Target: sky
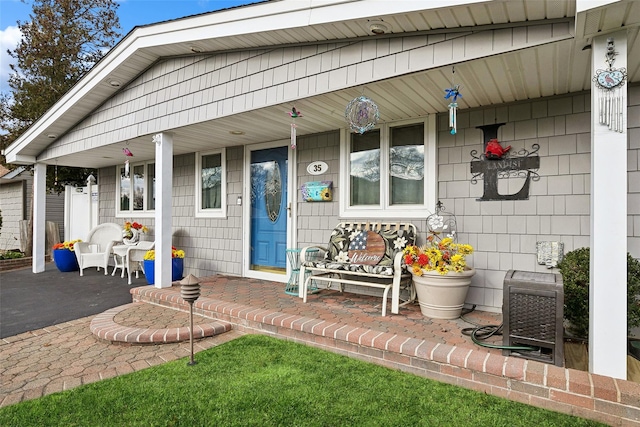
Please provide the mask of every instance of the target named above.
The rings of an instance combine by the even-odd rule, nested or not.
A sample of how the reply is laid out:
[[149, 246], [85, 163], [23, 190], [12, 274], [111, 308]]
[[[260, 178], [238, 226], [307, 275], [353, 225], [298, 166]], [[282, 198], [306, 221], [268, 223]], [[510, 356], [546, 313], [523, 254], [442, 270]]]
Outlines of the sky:
[[[116, 0], [119, 5], [117, 12], [121, 27], [120, 31], [123, 37], [127, 34], [136, 26], [145, 25], [192, 15], [204, 13], [245, 4], [255, 3], [259, 0]], [[26, 22], [30, 20], [29, 16], [32, 10], [32, 0], [27, 0], [27, 4], [17, 0], [0, 0], [0, 90], [5, 93], [9, 91], [8, 80], [10, 71], [9, 64], [14, 61], [5, 51], [14, 49], [21, 38], [21, 34], [17, 27], [17, 21]]]

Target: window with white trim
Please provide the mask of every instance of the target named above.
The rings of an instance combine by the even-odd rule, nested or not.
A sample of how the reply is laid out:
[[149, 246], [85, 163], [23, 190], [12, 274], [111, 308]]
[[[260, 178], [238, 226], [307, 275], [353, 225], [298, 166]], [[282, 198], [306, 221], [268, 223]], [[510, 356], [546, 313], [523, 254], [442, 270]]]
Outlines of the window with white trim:
[[436, 157], [434, 120], [426, 120], [385, 124], [363, 134], [351, 133], [347, 130], [342, 133], [341, 150], [341, 180], [340, 215], [346, 217], [409, 217], [424, 216], [436, 198]]
[[116, 189], [116, 216], [130, 216], [134, 214], [138, 216], [147, 212], [153, 212], [155, 209], [155, 163], [137, 163], [130, 164], [128, 169], [123, 165], [117, 166], [117, 175], [119, 179], [119, 184]]
[[196, 153], [195, 181], [196, 185], [195, 198], [196, 207], [195, 212], [197, 217], [226, 217], [226, 159], [224, 150], [217, 150], [208, 152]]

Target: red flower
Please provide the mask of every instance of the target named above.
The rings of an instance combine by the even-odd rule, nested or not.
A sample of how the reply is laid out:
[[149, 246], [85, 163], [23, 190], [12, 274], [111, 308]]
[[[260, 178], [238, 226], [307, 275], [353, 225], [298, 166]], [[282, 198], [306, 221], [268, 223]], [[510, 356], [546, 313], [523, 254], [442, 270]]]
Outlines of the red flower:
[[429, 262], [429, 259], [427, 255], [423, 253], [418, 256], [417, 263], [422, 267], [426, 266]]

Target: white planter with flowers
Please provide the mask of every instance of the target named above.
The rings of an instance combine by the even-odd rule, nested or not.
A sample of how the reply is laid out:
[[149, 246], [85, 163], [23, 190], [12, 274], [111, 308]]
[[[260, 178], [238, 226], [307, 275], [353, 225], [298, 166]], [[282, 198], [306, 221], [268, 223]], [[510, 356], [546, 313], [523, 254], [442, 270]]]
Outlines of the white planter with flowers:
[[475, 269], [469, 268], [461, 272], [443, 275], [435, 271], [425, 271], [420, 275], [413, 274], [413, 281], [421, 311], [424, 316], [435, 319], [455, 319], [460, 317], [472, 278], [475, 274]]
[[466, 256], [473, 253], [473, 246], [466, 244], [455, 243], [456, 231], [456, 221], [454, 215], [443, 212], [443, 205], [439, 201], [435, 213], [427, 218], [428, 234], [426, 245], [419, 247], [414, 245], [408, 246], [404, 249], [404, 262], [413, 277], [413, 282], [422, 314], [428, 317], [436, 319], [455, 319], [460, 317], [472, 278], [475, 274], [475, 269], [468, 267], [466, 263]]

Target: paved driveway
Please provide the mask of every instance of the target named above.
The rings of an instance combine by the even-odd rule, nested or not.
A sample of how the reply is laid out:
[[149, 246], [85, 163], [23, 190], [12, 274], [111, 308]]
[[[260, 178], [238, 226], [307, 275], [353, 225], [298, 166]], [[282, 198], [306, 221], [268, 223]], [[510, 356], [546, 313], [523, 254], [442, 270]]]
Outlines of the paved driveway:
[[[100, 313], [108, 309], [132, 302], [130, 288], [147, 285], [143, 275], [138, 279], [132, 278], [132, 285], [127, 285], [127, 279], [117, 274], [114, 278], [110, 274], [105, 276], [103, 271], [98, 272], [94, 267], [85, 269], [83, 278], [76, 272], [60, 273], [52, 262], [46, 264], [45, 273], [32, 274], [31, 267], [0, 273], [0, 338], [6, 337], [60, 323]], [[111, 266], [109, 272], [113, 271]]]

